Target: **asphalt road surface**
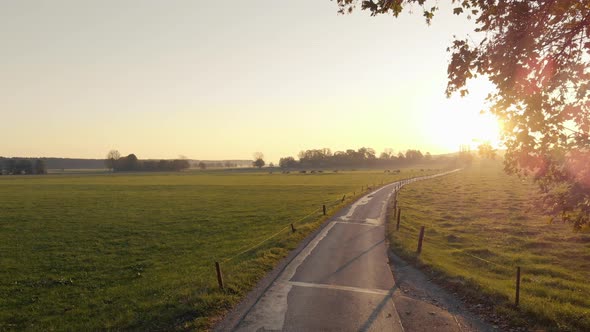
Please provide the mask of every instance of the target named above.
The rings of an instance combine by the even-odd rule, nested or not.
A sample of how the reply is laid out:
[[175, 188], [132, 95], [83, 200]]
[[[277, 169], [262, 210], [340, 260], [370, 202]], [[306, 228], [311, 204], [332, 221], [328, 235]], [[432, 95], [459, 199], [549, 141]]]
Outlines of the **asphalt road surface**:
[[[385, 235], [385, 214], [388, 202], [401, 183], [397, 182], [380, 188], [366, 195], [335, 216], [284, 269], [248, 311], [234, 330], [241, 331], [405, 331], [392, 295], [396, 292], [396, 285], [389, 265]], [[429, 177], [406, 181], [411, 182]]]

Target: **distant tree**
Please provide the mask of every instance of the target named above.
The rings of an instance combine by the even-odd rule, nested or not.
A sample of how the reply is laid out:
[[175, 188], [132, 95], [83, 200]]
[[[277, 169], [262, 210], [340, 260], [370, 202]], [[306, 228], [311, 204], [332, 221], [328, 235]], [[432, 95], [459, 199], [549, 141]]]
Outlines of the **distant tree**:
[[478, 155], [483, 158], [490, 159], [494, 160], [496, 157], [496, 150], [488, 143], [483, 143], [478, 146]]
[[132, 153], [125, 157], [125, 170], [128, 171], [135, 171], [140, 169], [140, 164], [138, 159], [136, 155]]
[[329, 148], [324, 148], [320, 149], [314, 149], [302, 151], [299, 154], [299, 162], [300, 166], [305, 167], [316, 167], [320, 168], [323, 167], [327, 167], [332, 159], [333, 155]]
[[255, 167], [262, 168], [265, 164], [264, 160], [264, 156], [262, 152], [254, 152], [253, 154], [254, 160], [252, 164]]
[[423, 159], [423, 155], [420, 150], [414, 150], [410, 149], [406, 151], [405, 156], [408, 161], [414, 162], [418, 162], [422, 160]]
[[117, 160], [120, 159], [120, 153], [116, 150], [112, 150], [108, 152], [108, 153], [105, 160], [105, 166], [109, 169], [114, 170], [115, 166]]
[[362, 160], [372, 160], [376, 159], [376, 154], [374, 149], [362, 147], [363, 148], [358, 149], [357, 154], [358, 157]]
[[389, 148], [386, 148], [381, 154], [379, 158], [380, 159], [387, 160], [391, 159], [394, 155], [394, 153], [393, 149]]
[[138, 159], [136, 155], [132, 153], [127, 156], [127, 158], [131, 166], [129, 167], [132, 169], [136, 168], [137, 167], [136, 164], [138, 163]]
[[141, 164], [135, 154], [129, 154], [128, 156], [119, 158], [120, 159], [114, 159], [114, 166], [113, 170], [116, 171], [136, 171], [140, 170], [141, 166]]
[[424, 160], [428, 162], [432, 161], [432, 154], [431, 156], [430, 152], [426, 152], [424, 156]]
[[280, 158], [279, 163], [279, 167], [283, 169], [294, 168], [298, 166], [298, 162], [292, 157], [290, 156], [288, 157]]
[[198, 168], [202, 170], [205, 170], [207, 167], [207, 165], [203, 162], [202, 161], [198, 163]]
[[253, 166], [258, 168], [262, 168], [265, 164], [264, 160], [260, 158], [258, 159], [257, 159], [253, 162]]
[[41, 159], [37, 159], [35, 162], [34, 169], [34, 173], [37, 174], [46, 174], [47, 172], [45, 161]]
[[273, 168], [274, 167], [274, 163], [270, 162], [269, 165], [269, 167]]

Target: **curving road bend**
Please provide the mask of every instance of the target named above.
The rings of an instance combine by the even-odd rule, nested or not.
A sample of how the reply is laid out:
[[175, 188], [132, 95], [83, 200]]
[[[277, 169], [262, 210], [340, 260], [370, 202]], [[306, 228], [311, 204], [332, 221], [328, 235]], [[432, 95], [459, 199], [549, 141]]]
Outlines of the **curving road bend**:
[[234, 330], [242, 331], [405, 331], [392, 298], [396, 285], [389, 265], [385, 235], [385, 212], [390, 198], [401, 185], [450, 173], [450, 172], [393, 183], [382, 187], [362, 197], [349, 207], [339, 212], [284, 269], [253, 306], [249, 308]]

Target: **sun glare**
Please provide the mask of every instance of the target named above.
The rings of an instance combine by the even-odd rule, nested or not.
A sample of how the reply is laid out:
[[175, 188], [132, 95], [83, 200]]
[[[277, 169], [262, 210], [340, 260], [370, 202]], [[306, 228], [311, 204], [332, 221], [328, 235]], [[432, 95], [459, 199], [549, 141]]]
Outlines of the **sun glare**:
[[500, 144], [501, 123], [497, 118], [492, 115], [488, 114], [477, 114], [477, 117], [473, 118], [471, 123], [464, 124], [468, 128], [467, 132], [472, 144], [479, 145], [482, 143], [490, 143], [493, 147], [498, 148]]
[[460, 146], [470, 146], [472, 150], [477, 148], [481, 143], [489, 143], [495, 148], [500, 148], [500, 143], [501, 123], [493, 116], [489, 114], [480, 114], [476, 112], [448, 111], [441, 111], [434, 116], [430, 122], [430, 130], [434, 144], [438, 149], [450, 152], [454, 151], [458, 151]]

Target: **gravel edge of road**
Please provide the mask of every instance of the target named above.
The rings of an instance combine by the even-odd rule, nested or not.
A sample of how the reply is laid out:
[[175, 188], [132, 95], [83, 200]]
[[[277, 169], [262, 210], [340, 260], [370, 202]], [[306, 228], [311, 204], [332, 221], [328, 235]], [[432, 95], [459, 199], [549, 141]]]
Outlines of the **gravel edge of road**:
[[[393, 296], [394, 303], [396, 298], [403, 297], [412, 299], [438, 308], [452, 315], [460, 331], [476, 331], [486, 332], [499, 331], [497, 326], [494, 326], [484, 318], [468, 309], [468, 305], [455, 295], [450, 293], [447, 289], [431, 281], [430, 277], [419, 269], [408, 263], [398, 256], [390, 249], [388, 249], [389, 264], [396, 284], [399, 288]], [[403, 314], [399, 313], [403, 323]]]

